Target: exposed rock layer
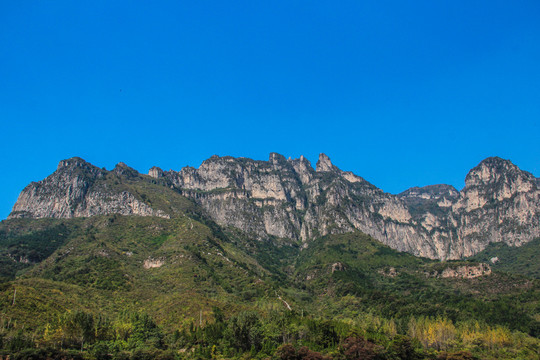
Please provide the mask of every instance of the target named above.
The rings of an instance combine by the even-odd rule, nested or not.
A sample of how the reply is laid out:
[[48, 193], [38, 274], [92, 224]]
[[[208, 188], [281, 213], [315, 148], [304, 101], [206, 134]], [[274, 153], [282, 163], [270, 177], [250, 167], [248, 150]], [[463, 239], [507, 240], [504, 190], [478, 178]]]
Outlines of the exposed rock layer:
[[459, 191], [448, 185], [437, 185], [420, 188], [412, 188], [396, 196], [384, 192], [353, 173], [340, 171], [325, 154], [321, 154], [315, 170], [305, 157], [287, 160], [281, 155], [272, 152], [268, 161], [213, 156], [196, 169], [188, 166], [180, 171], [164, 171], [154, 166], [147, 177], [121, 163], [112, 171], [102, 170], [78, 158], [62, 161], [57, 171], [43, 181], [31, 184], [21, 193], [10, 217], [57, 217], [64, 218], [114, 213], [134, 215], [167, 217], [173, 215], [154, 209], [138, 195], [111, 185], [111, 180], [152, 181], [175, 190], [199, 204], [214, 221], [221, 225], [235, 227], [262, 240], [278, 237], [298, 240], [307, 245], [311, 239], [327, 234], [348, 232], [357, 229], [396, 249], [431, 258], [453, 259], [471, 255], [483, 249], [489, 242], [502, 241], [511, 245], [520, 245], [540, 235], [539, 193], [537, 179], [529, 173], [521, 170], [507, 160], [492, 158], [485, 159], [467, 175], [465, 188]]
[[32, 182], [21, 192], [9, 218], [19, 218], [23, 217], [34, 218], [63, 218], [86, 217], [105, 214], [113, 214], [169, 217], [169, 215], [154, 209], [131, 193], [117, 186], [118, 181], [113, 175], [122, 176], [139, 174], [134, 170], [121, 163], [111, 172], [99, 168], [79, 158], [72, 158], [60, 162], [56, 172], [40, 182]]
[[440, 271], [436, 271], [432, 273], [426, 273], [426, 276], [430, 277], [451, 278], [460, 278], [469, 279], [476, 278], [482, 276], [490, 275], [492, 271], [490, 266], [484, 263], [481, 263], [477, 265], [466, 265], [454, 267], [447, 267]]

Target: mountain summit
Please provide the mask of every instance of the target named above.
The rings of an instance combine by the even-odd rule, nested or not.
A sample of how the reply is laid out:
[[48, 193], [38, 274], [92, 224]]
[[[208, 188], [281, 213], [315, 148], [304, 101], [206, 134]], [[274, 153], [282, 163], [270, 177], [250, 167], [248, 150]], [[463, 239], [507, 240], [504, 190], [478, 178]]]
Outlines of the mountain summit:
[[187, 198], [220, 226], [235, 228], [262, 241], [274, 241], [278, 239], [299, 242], [305, 247], [313, 240], [325, 235], [344, 233], [360, 230], [395, 249], [430, 258], [455, 259], [472, 255], [482, 250], [493, 241], [518, 246], [540, 236], [540, 193], [537, 180], [532, 174], [521, 170], [509, 161], [495, 157], [486, 159], [470, 171], [466, 178], [466, 187], [460, 191], [448, 185], [434, 185], [421, 188], [414, 187], [398, 195], [386, 193], [355, 174], [341, 170], [333, 164], [327, 155], [320, 154], [315, 170], [303, 156], [297, 159], [287, 159], [278, 153], [271, 153], [267, 162], [243, 158], [213, 156], [203, 162], [199, 168], [186, 167], [178, 171], [165, 171], [154, 166], [146, 176], [120, 162], [112, 171], [103, 170], [79, 158], [73, 158], [61, 161], [56, 171], [44, 180], [28, 185], [21, 193], [9, 217], [52, 218], [86, 217], [103, 214], [175, 217], [176, 211], [169, 198]]

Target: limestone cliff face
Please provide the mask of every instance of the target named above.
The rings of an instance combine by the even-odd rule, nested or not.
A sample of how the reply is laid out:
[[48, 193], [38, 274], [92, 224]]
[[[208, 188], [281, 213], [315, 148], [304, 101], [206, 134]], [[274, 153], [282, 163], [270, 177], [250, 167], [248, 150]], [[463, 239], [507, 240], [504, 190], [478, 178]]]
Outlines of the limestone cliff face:
[[520, 245], [540, 235], [539, 194], [537, 179], [506, 160], [495, 158], [486, 159], [467, 175], [465, 188], [459, 191], [448, 185], [437, 185], [420, 188], [412, 188], [398, 195], [386, 193], [351, 172], [345, 172], [333, 165], [328, 156], [321, 154], [314, 170], [307, 158], [285, 159], [282, 155], [271, 153], [268, 161], [257, 161], [252, 159], [214, 156], [203, 162], [199, 168], [186, 167], [178, 171], [164, 171], [156, 167], [150, 169], [149, 176], [139, 174], [122, 163], [110, 172], [98, 168], [78, 158], [63, 161], [56, 172], [41, 182], [31, 184], [23, 190], [10, 217], [72, 217], [114, 213], [167, 217], [171, 215], [154, 209], [139, 196], [120, 186], [111, 186], [111, 180], [152, 181], [159, 185], [172, 189], [199, 204], [210, 217], [220, 225], [235, 227], [258, 239], [270, 240], [274, 237], [298, 240], [307, 246], [312, 239], [328, 234], [349, 232], [357, 229], [396, 249], [431, 258], [453, 259], [471, 255], [483, 249], [489, 242], [502, 241], [512, 245]]
[[164, 179], [184, 195], [193, 199], [202, 206], [218, 224], [234, 226], [261, 239], [266, 239], [270, 236], [298, 239], [307, 244], [311, 239], [327, 234], [348, 232], [357, 229], [396, 249], [431, 258], [454, 259], [471, 255], [483, 249], [489, 242], [502, 241], [517, 246], [540, 235], [538, 189], [536, 178], [506, 160], [495, 158], [486, 159], [467, 176], [465, 188], [460, 192], [448, 185], [435, 185], [422, 188], [412, 188], [397, 196], [385, 193], [360, 177], [337, 168], [326, 155], [321, 154], [315, 170], [305, 157], [289, 160], [273, 152], [268, 161], [256, 161], [251, 159], [214, 156], [203, 163], [199, 169], [187, 167], [178, 172], [153, 169], [149, 175]]
[[398, 249], [432, 257], [438, 256], [431, 248], [422, 246], [425, 237], [417, 235], [420, 230], [411, 225], [411, 216], [405, 203], [395, 196], [383, 192], [360, 177], [348, 172], [344, 172], [334, 166], [326, 155], [321, 154], [315, 171], [307, 159], [303, 158], [287, 160], [281, 155], [272, 152], [268, 161], [256, 161], [251, 159], [214, 156], [204, 162], [199, 169], [188, 167], [178, 172], [174, 171], [165, 172], [160, 169], [152, 168], [149, 175], [166, 181], [183, 194], [199, 203], [217, 223], [236, 227], [261, 239], [267, 239], [271, 236], [301, 240], [305, 243], [312, 239], [326, 234], [347, 232], [358, 229]]
[[486, 159], [470, 171], [465, 180], [465, 186], [456, 202], [452, 206], [451, 220], [456, 226], [457, 241], [456, 246], [456, 257], [470, 256], [485, 248], [489, 242], [504, 242], [509, 245], [518, 246], [540, 236], [540, 191], [535, 177], [531, 174], [521, 170], [509, 161], [494, 157]]
[[446, 247], [439, 250], [439, 257], [455, 259], [470, 256], [482, 250], [491, 242], [504, 242], [509, 245], [518, 246], [540, 236], [540, 193], [536, 179], [532, 174], [521, 170], [509, 161], [495, 157], [484, 160], [469, 172], [465, 180], [466, 186], [459, 192], [447, 185], [437, 185], [436, 187], [412, 188], [398, 196], [407, 203], [419, 225], [430, 231], [434, 242], [441, 238], [440, 245]]
[[155, 216], [168, 217], [168, 215], [160, 211], [156, 211], [127, 191], [120, 189], [107, 181], [111, 174], [127, 176], [134, 175], [136, 171], [121, 163], [111, 172], [99, 168], [79, 158], [72, 158], [60, 162], [56, 171], [44, 180], [29, 184], [21, 193], [8, 218], [19, 218], [23, 217], [36, 218], [63, 218], [86, 217], [98, 215], [115, 213], [125, 215]]

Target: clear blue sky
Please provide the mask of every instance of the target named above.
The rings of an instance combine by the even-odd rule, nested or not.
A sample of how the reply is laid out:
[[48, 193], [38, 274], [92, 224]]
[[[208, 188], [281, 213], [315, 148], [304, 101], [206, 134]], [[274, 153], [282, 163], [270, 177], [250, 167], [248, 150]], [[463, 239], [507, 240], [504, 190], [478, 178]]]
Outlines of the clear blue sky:
[[213, 154], [267, 159], [270, 151], [298, 158], [302, 153], [315, 164], [319, 152], [327, 153], [338, 167], [356, 172], [387, 192], [397, 193], [416, 185], [448, 183], [461, 189], [466, 172], [488, 156], [506, 157], [522, 168], [540, 177], [540, 0], [521, 1], [293, 1], [18, 1], [0, 2], [0, 107], [1, 135], [0, 220], [8, 215], [20, 191], [31, 181], [39, 181], [54, 171], [59, 160], [77, 155], [108, 170], [121, 161], [145, 173], [152, 166], [178, 170], [186, 165], [197, 166]]

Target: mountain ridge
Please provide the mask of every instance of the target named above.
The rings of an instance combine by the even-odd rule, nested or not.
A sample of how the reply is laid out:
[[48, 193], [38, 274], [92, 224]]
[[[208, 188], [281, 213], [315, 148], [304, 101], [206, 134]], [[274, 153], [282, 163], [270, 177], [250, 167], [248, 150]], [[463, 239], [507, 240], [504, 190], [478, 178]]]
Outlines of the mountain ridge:
[[[169, 217], [174, 216], [174, 209], [158, 208], [147, 200], [145, 192], [151, 186], [154, 191], [183, 196], [201, 207], [209, 217], [221, 226], [232, 226], [260, 240], [268, 240], [273, 237], [289, 239], [300, 242], [305, 248], [311, 240], [323, 235], [344, 233], [359, 230], [395, 249], [430, 258], [455, 259], [473, 255], [486, 247], [491, 242], [503, 242], [510, 245], [520, 245], [540, 236], [540, 206], [537, 178], [506, 160], [493, 156], [482, 161], [467, 174], [465, 186], [460, 192], [448, 185], [433, 185], [421, 188], [413, 187], [397, 195], [386, 193], [361, 177], [336, 167], [325, 154], [320, 154], [315, 170], [307, 158], [288, 159], [277, 153], [270, 153], [268, 161], [215, 155], [204, 161], [199, 168], [185, 167], [178, 171], [165, 171], [153, 166], [146, 176], [120, 162], [112, 171], [101, 169], [77, 157], [61, 161], [56, 171], [44, 180], [29, 184], [21, 193], [8, 218], [27, 217], [55, 217], [64, 218], [111, 214]], [[132, 190], [144, 183], [145, 190]]]
[[[497, 173], [497, 180], [472, 184], [462, 193], [445, 184], [411, 189], [400, 196], [388, 194], [356, 175], [338, 169], [324, 156], [315, 170], [306, 159], [287, 160], [275, 153], [266, 161], [215, 156], [200, 167], [167, 172], [154, 168], [145, 176], [121, 162], [107, 172], [77, 157], [63, 161], [54, 173], [42, 181], [27, 185], [11, 218], [0, 222], [0, 306], [4, 321], [0, 336], [5, 348], [0, 350], [0, 355], [17, 358], [47, 351], [69, 352], [83, 358], [142, 358], [172, 358], [215, 358], [282, 357], [282, 349], [289, 343], [322, 352], [336, 359], [351, 333], [359, 334], [380, 347], [380, 359], [411, 358], [393, 354], [393, 344], [403, 338], [415, 347], [419, 359], [447, 358], [446, 351], [460, 357], [465, 349], [475, 354], [465, 358], [536, 359], [538, 352], [540, 325], [538, 314], [539, 284], [537, 267], [528, 265], [538, 257], [538, 239], [510, 249], [502, 242], [491, 244], [473, 259], [438, 261], [396, 250], [356, 228], [415, 230], [431, 216], [439, 221], [464, 220], [476, 215], [480, 224], [492, 225], [493, 214], [512, 215], [535, 194], [528, 189], [530, 176], [508, 165], [509, 174]], [[411, 217], [401, 221], [390, 218], [399, 207]], [[473, 175], [491, 174], [492, 165], [486, 164], [476, 169]], [[302, 241], [301, 227], [312, 231], [313, 237]], [[244, 329], [254, 335], [237, 342]], [[282, 215], [290, 216], [288, 223], [279, 223]], [[466, 231], [472, 224], [466, 223], [456, 230]], [[329, 334], [330, 338], [321, 342], [321, 334]], [[285, 238], [274, 235], [284, 230]], [[286, 237], [289, 230], [298, 237]], [[468, 238], [463, 238], [463, 245], [470, 245]]]

